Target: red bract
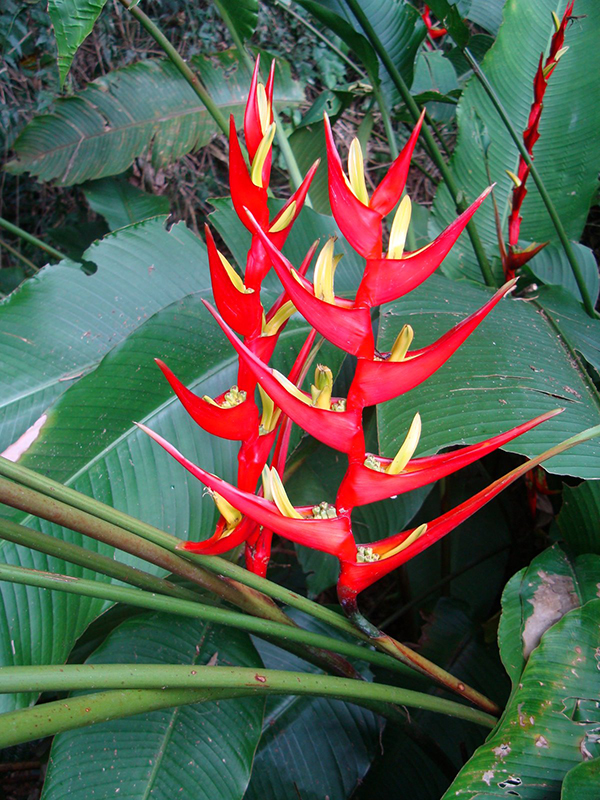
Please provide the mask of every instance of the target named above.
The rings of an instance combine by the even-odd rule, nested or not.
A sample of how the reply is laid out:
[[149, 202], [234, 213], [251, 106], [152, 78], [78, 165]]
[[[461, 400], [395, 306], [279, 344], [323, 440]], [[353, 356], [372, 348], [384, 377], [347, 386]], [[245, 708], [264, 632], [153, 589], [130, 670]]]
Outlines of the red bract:
[[[157, 362], [182, 404], [198, 425], [211, 434], [239, 441], [237, 485], [230, 484], [188, 460], [158, 434], [139, 426], [208, 488], [220, 513], [213, 535], [205, 541], [181, 543], [184, 550], [208, 554], [224, 553], [245, 542], [246, 566], [261, 575], [266, 574], [273, 532], [297, 543], [334, 555], [340, 563], [339, 599], [350, 613], [358, 593], [457, 526], [522, 473], [520, 468], [430, 524], [369, 544], [356, 544], [352, 533], [351, 514], [353, 508], [426, 485], [463, 468], [560, 412], [551, 411], [482, 442], [450, 453], [414, 458], [421, 430], [421, 415], [416, 414], [395, 459], [365, 453], [363, 409], [407, 393], [439, 369], [512, 288], [513, 280], [497, 291], [486, 303], [426, 348], [410, 350], [414, 333], [409, 325], [402, 327], [390, 353], [379, 353], [375, 348], [372, 320], [373, 309], [381, 303], [396, 300], [421, 284], [435, 271], [491, 189], [487, 190], [429, 245], [409, 254], [403, 251], [412, 207], [406, 196], [400, 202], [390, 229], [387, 258], [383, 254], [383, 220], [400, 200], [423, 117], [419, 121], [402, 152], [369, 199], [366, 186], [360, 147], [356, 139], [351, 145], [347, 178], [335, 146], [329, 120], [325, 120], [330, 198], [334, 217], [350, 245], [367, 261], [354, 301], [334, 293], [335, 239], [328, 240], [316, 258], [312, 284], [305, 276], [318, 246], [312, 245], [297, 271], [280, 250], [304, 202], [316, 166], [274, 219], [270, 221], [267, 197], [273, 135], [273, 66], [266, 87], [259, 82], [257, 61], [244, 120], [244, 135], [250, 160], [247, 164], [232, 121], [230, 140], [230, 182], [234, 208], [253, 237], [242, 277], [218, 249], [209, 230], [205, 233], [216, 309], [205, 304], [238, 355], [238, 383], [214, 399], [196, 396], [161, 362]], [[348, 467], [337, 494], [335, 507], [316, 498], [313, 506], [293, 507], [279, 477], [284, 474], [292, 422], [348, 458]], [[358, 359], [347, 399], [333, 396], [334, 376], [325, 363], [312, 367], [317, 333]], [[287, 377], [268, 365], [289, 318], [297, 309], [312, 327]], [[261, 283], [272, 264], [284, 290], [269, 310], [262, 308]], [[310, 368], [314, 369], [314, 382], [307, 392], [301, 388]], [[553, 57], [558, 60], [560, 49], [553, 46]]]
[[427, 29], [427, 33], [430, 38], [434, 40], [442, 37], [448, 33], [447, 29], [433, 24], [431, 18], [429, 5], [424, 5], [421, 15]]
[[[551, 39], [550, 52], [544, 64], [542, 53], [534, 80], [534, 99], [531, 107], [527, 126], [523, 134], [523, 141], [529, 156], [533, 161], [533, 148], [540, 136], [539, 125], [543, 107], [543, 101], [549, 79], [560, 59], [568, 48], [563, 48], [566, 28], [574, 6], [574, 0], [567, 5], [561, 21], [553, 14], [556, 29]], [[501, 253], [505, 275], [507, 279], [514, 277], [515, 271], [524, 265], [547, 244], [531, 245], [523, 250], [518, 247], [520, 228], [522, 220], [521, 208], [527, 192], [526, 186], [529, 170], [524, 158], [520, 156], [517, 175], [510, 174], [514, 184], [512, 195], [511, 209], [508, 221], [508, 251], [505, 251], [503, 243], [501, 243]]]

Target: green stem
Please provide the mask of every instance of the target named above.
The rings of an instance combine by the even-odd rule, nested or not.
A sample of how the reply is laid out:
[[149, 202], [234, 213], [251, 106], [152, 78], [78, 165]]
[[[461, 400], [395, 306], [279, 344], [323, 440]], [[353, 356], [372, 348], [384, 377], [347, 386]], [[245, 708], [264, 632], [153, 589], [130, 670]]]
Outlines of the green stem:
[[493, 87], [468, 48], [464, 48], [463, 52], [478, 79], [491, 101], [518, 149], [520, 154], [527, 165], [553, 224], [568, 260], [582, 298], [585, 309], [590, 317], [596, 318], [596, 314], [578, 262], [571, 243], [563, 226], [555, 206], [523, 142], [522, 137], [518, 134]]
[[[303, 178], [290, 144], [283, 128], [283, 124], [274, 103], [272, 108], [274, 120], [276, 124], [276, 135], [278, 144], [286, 164], [291, 179], [293, 184], [296, 189], [301, 185]], [[228, 29], [240, 56], [244, 61], [251, 73], [254, 68], [254, 63], [245, 48], [242, 40], [226, 9], [219, 0], [213, 0], [220, 14]], [[308, 196], [305, 201], [308, 206], [313, 207]]]
[[0, 691], [56, 691], [98, 689], [103, 691], [7, 713], [0, 716], [0, 747], [6, 747], [34, 738], [40, 738], [94, 723], [173, 706], [241, 696], [282, 695], [330, 697], [360, 704], [384, 703], [436, 712], [475, 723], [490, 729], [498, 723], [494, 717], [456, 702], [398, 687], [307, 673], [239, 667], [162, 665], [92, 664], [37, 667], [0, 668]]
[[129, 0], [118, 0], [142, 26], [157, 43], [182, 75], [200, 99], [218, 126], [226, 136], [229, 132], [229, 127], [223, 114], [197, 76], [154, 22], [137, 6]]
[[[109, 521], [100, 518], [36, 491], [0, 478], [0, 501], [6, 504], [83, 534], [141, 558], [206, 589], [247, 612], [264, 620], [269, 620], [295, 627], [295, 623], [267, 596], [207, 571], [174, 552], [180, 540], [165, 533], [162, 538], [169, 547], [164, 547], [156, 541], [150, 541]], [[330, 653], [306, 649], [303, 656], [325, 669], [356, 677], [356, 670], [348, 661]]]
[[[186, 559], [203, 568], [229, 581], [233, 589], [241, 584], [255, 591], [257, 600], [271, 598], [304, 612], [344, 633], [385, 650], [388, 645], [358, 630], [347, 618], [267, 579], [261, 577], [237, 565], [217, 557], [186, 553]], [[0, 457], [0, 474], [53, 498], [59, 497], [74, 510], [84, 511], [173, 552], [181, 542], [178, 538], [48, 478]], [[454, 691], [455, 678], [404, 645], [402, 654], [396, 647], [387, 652], [396, 659]], [[217, 585], [211, 588], [206, 576], [203, 585], [223, 597], [223, 583], [209, 574]], [[232, 603], [268, 619], [269, 609], [253, 611], [234, 598], [227, 597]], [[469, 691], [473, 691], [468, 686], [461, 684]]]
[[3, 228], [14, 235], [45, 251], [45, 252], [58, 260], [62, 260], [68, 257], [55, 248], [36, 237], [5, 219], [0, 216], [0, 228]]
[[[376, 51], [416, 123], [420, 115], [420, 110], [403, 79], [376, 33], [357, 0], [344, 0], [358, 21], [367, 37]], [[459, 213], [465, 210], [467, 204], [459, 198], [459, 192], [452, 175], [430, 130], [427, 126], [423, 126], [422, 131], [430, 156], [440, 171]], [[466, 227], [485, 282], [488, 286], [497, 286], [479, 235], [472, 219]]]
[[115, 603], [119, 602], [149, 610], [179, 615], [239, 629], [265, 638], [294, 643], [327, 650], [405, 674], [409, 673], [409, 669], [398, 661], [381, 653], [375, 652], [361, 646], [297, 627], [255, 617], [235, 611], [184, 599], [159, 595], [139, 589], [102, 583], [96, 581], [9, 565], [0, 564], [0, 580], [104, 600]]
[[32, 549], [58, 559], [74, 564], [148, 591], [194, 602], [199, 600], [197, 593], [166, 580], [152, 575], [139, 569], [120, 563], [109, 557], [77, 545], [20, 525], [8, 520], [0, 519], [0, 538], [18, 545]]
[[36, 272], [40, 269], [33, 262], [4, 240], [0, 238], [0, 247], [5, 249], [12, 254], [18, 259], [35, 272]]

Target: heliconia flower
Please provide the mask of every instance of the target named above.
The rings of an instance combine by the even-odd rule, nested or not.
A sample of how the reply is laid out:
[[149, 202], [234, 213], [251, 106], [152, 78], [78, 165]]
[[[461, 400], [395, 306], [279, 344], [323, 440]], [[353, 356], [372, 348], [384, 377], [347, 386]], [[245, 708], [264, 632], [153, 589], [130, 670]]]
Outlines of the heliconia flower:
[[213, 315], [242, 360], [264, 390], [287, 416], [320, 441], [343, 452], [351, 454], [356, 458], [364, 459], [364, 438], [362, 429], [361, 410], [345, 411], [346, 404], [344, 398], [331, 398], [330, 410], [312, 406], [312, 396], [299, 390], [281, 374], [270, 368], [243, 344], [209, 304], [204, 302]]
[[[242, 490], [206, 471], [187, 459], [172, 445], [162, 437], [141, 423], [136, 423], [140, 429], [144, 431], [208, 488], [217, 494], [241, 514], [258, 524], [290, 540], [318, 550], [331, 553], [341, 557], [351, 557], [355, 551], [354, 539], [351, 532], [349, 515], [338, 515], [334, 508], [325, 504], [294, 508], [289, 502], [279, 478], [270, 471], [271, 480], [275, 479], [275, 489], [272, 500]], [[197, 551], [204, 543], [194, 543], [182, 542], [180, 549]], [[236, 536], [236, 530], [231, 530], [226, 538]]]
[[159, 359], [154, 359], [186, 410], [198, 425], [204, 430], [219, 437], [232, 440], [244, 440], [254, 435], [258, 428], [259, 421], [257, 408], [253, 402], [248, 402], [246, 398], [246, 392], [241, 391], [235, 386], [214, 399], [207, 397], [199, 397], [178, 380], [172, 371]]
[[380, 360], [359, 358], [353, 380], [348, 393], [348, 409], [370, 406], [389, 400], [409, 391], [427, 379], [442, 366], [486, 317], [497, 304], [515, 285], [517, 279], [513, 279], [498, 290], [485, 305], [463, 320], [432, 344], [422, 349], [408, 352], [402, 355], [402, 360], [395, 361], [389, 356]]
[[[570, 0], [560, 21], [555, 12], [551, 12], [555, 28], [551, 41], [549, 54], [545, 62], [541, 53], [534, 81], [534, 99], [531, 106], [527, 126], [523, 134], [523, 142], [529, 155], [533, 160], [533, 148], [540, 136], [539, 127], [543, 106], [543, 101], [549, 80], [559, 61], [569, 48], [564, 46], [565, 31], [574, 5], [574, 0]], [[522, 217], [520, 211], [527, 193], [526, 184], [529, 174], [529, 168], [522, 156], [519, 159], [517, 174], [507, 171], [513, 182], [512, 202], [508, 222], [508, 252], [504, 247], [503, 241], [500, 247], [505, 278], [514, 278], [515, 271], [524, 265], [548, 243], [531, 245], [523, 249], [518, 249], [518, 244]]]
[[[374, 342], [370, 314], [368, 308], [354, 308], [351, 302], [335, 296], [332, 292], [327, 300], [318, 297], [313, 286], [296, 271], [288, 260], [270, 241], [261, 229], [256, 224], [254, 229], [264, 246], [283, 286], [293, 303], [307, 321], [320, 333], [337, 346], [351, 354], [367, 357], [374, 355]], [[334, 260], [332, 256], [328, 262], [329, 276], [332, 285], [333, 281]], [[249, 212], [249, 219], [254, 219]]]
[[[268, 79], [266, 86], [259, 82], [260, 55], [257, 55], [244, 116], [244, 136], [250, 160], [253, 160], [269, 126], [273, 123], [273, 96], [274, 82], [275, 60], [272, 60]], [[269, 182], [268, 170], [263, 176], [263, 181], [265, 185]], [[265, 167], [270, 171], [270, 156]]]
[[368, 454], [364, 463], [350, 463], [336, 497], [336, 507], [341, 510], [347, 510], [355, 507], [389, 498], [422, 487], [447, 476], [471, 464], [547, 420], [561, 413], [565, 409], [561, 408], [550, 411], [487, 440], [447, 453], [410, 459], [398, 474], [390, 474], [388, 470], [394, 459]]
[[205, 230], [213, 297], [221, 315], [237, 332], [245, 336], [255, 336], [260, 334], [263, 314], [263, 309], [259, 294], [256, 290], [245, 286], [242, 279], [223, 255], [218, 251], [209, 227], [205, 225]]
[[434, 40], [442, 37], [448, 33], [447, 29], [441, 27], [437, 24], [435, 25], [432, 23], [429, 6], [425, 5], [421, 14], [421, 17], [427, 29], [427, 34]]
[[[366, 190], [362, 168], [362, 154], [358, 140], [352, 145], [349, 166], [349, 178], [345, 175], [341, 160], [336, 148], [329, 119], [325, 114], [325, 130], [328, 160], [329, 190], [330, 202], [333, 215], [342, 233], [354, 249], [367, 259], [380, 258], [382, 253], [382, 220], [394, 207], [400, 198], [404, 189], [412, 155], [418, 137], [425, 111], [423, 112], [407, 143], [369, 199]], [[248, 207], [255, 217], [254, 209], [247, 203]]]
[[400, 257], [382, 257], [368, 260], [364, 274], [358, 289], [354, 305], [360, 307], [372, 307], [398, 299], [419, 286], [438, 268], [453, 246], [475, 212], [491, 191], [492, 187], [489, 187], [432, 242], [416, 251], [403, 253]]

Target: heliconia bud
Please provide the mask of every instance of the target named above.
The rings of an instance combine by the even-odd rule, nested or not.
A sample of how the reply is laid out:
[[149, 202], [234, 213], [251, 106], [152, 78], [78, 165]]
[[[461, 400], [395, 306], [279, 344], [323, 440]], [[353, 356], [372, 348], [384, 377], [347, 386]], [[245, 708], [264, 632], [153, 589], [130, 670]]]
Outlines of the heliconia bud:
[[359, 140], [355, 137], [352, 141], [349, 151], [348, 160], [348, 174], [350, 186], [356, 197], [365, 205], [369, 205], [369, 198], [366, 186], [364, 168], [364, 163], [361, 145]]
[[282, 231], [294, 220], [296, 209], [296, 201], [292, 199], [292, 202], [286, 207], [284, 211], [269, 228], [269, 233], [277, 233]]
[[405, 360], [406, 355], [414, 337], [414, 330], [410, 325], [405, 324], [398, 335], [390, 352], [389, 361], [394, 362], [399, 362]]
[[264, 184], [263, 177], [263, 169], [271, 148], [275, 133], [276, 127], [276, 123], [271, 123], [264, 134], [252, 162], [250, 176], [253, 183], [258, 187], [262, 188]]

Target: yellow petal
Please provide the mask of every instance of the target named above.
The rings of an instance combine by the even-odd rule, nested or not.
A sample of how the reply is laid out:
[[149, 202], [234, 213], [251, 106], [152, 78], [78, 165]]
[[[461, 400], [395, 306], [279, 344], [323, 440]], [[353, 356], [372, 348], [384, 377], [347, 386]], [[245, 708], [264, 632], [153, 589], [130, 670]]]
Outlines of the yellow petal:
[[315, 385], [311, 387], [311, 392], [314, 406], [328, 410], [330, 409], [333, 384], [333, 375], [331, 369], [324, 365], [318, 364], [315, 370]]
[[297, 387], [288, 378], [278, 371], [274, 369], [273, 372], [274, 376], [283, 387], [291, 394], [295, 397], [308, 405], [311, 405], [311, 400]]
[[257, 83], [257, 99], [261, 132], [264, 134], [269, 124], [270, 112], [271, 107], [267, 97], [265, 88], [262, 83]]
[[274, 414], [275, 406], [273, 401], [270, 397], [259, 384], [258, 388], [262, 403], [261, 429], [262, 427], [265, 433], [270, 432], [273, 428]]
[[558, 62], [566, 53], [569, 49], [569, 46], [565, 46], [558, 51], [557, 52], [555, 56], [555, 62]]
[[263, 496], [266, 500], [273, 501], [273, 497], [271, 489], [271, 484], [270, 469], [268, 465], [265, 465], [263, 469], [261, 474], [263, 489]]
[[219, 251], [217, 251], [220, 259], [233, 285], [240, 293], [249, 294], [254, 292], [254, 290], [245, 286], [242, 279], [224, 255]]
[[266, 336], [274, 335], [287, 320], [296, 312], [296, 308], [290, 299], [283, 304], [269, 321], [270, 322], [263, 321], [262, 333]]
[[412, 205], [409, 196], [405, 195], [399, 205], [394, 217], [390, 233], [388, 253], [388, 258], [397, 259], [401, 258], [403, 254], [412, 211]]
[[211, 495], [220, 513], [226, 521], [228, 527], [234, 527], [242, 520], [242, 514], [225, 499], [215, 491], [210, 491]]
[[521, 186], [522, 182], [516, 174], [509, 170], [505, 170], [507, 175], [510, 177], [516, 187], [518, 188]]
[[427, 528], [427, 524], [422, 524], [413, 531], [404, 541], [394, 548], [382, 555], [383, 559], [389, 558], [404, 550], [426, 532]]
[[324, 246], [318, 256], [315, 264], [314, 273], [314, 286], [315, 296], [331, 304], [335, 304], [334, 283], [334, 276], [339, 258], [334, 258], [334, 249], [335, 237], [331, 237]]
[[417, 447], [421, 433], [421, 420], [420, 415], [418, 412], [414, 417], [406, 437], [396, 456], [386, 470], [388, 474], [399, 474], [406, 466], [412, 457]]
[[365, 180], [363, 156], [361, 146], [358, 138], [354, 138], [349, 149], [348, 162], [348, 167], [349, 183], [352, 190], [356, 197], [364, 204], [368, 206], [369, 202], [369, 198], [366, 186]]
[[263, 187], [262, 177], [262, 173], [264, 165], [272, 144], [275, 133], [276, 127], [275, 123], [271, 123], [266, 130], [260, 143], [256, 151], [251, 167], [251, 179], [254, 184], [259, 187]]
[[551, 11], [551, 13], [554, 23], [556, 32], [558, 32], [560, 29], [561, 22], [555, 11]]
[[296, 207], [296, 201], [292, 200], [290, 204], [276, 221], [269, 229], [269, 233], [275, 233], [284, 230], [290, 223], [295, 215]]
[[296, 519], [305, 519], [292, 505], [289, 499], [276, 469], [272, 466], [271, 471], [271, 490], [274, 502], [282, 515]]
[[204, 401], [214, 406], [219, 407], [219, 405], [214, 399], [207, 395], [204, 395], [202, 398]]
[[405, 324], [398, 335], [391, 350], [389, 361], [394, 362], [400, 362], [404, 360], [414, 337], [414, 331], [410, 325]]

